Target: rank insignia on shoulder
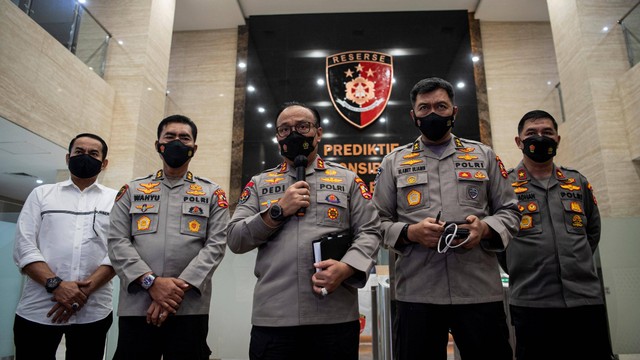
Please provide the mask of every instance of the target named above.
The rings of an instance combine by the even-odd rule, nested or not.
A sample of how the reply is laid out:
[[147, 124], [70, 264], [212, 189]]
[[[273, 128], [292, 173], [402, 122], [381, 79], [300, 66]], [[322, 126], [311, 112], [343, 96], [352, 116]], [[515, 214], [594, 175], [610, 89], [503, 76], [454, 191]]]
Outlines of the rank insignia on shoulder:
[[192, 173], [189, 170], [186, 174], [186, 180], [189, 180], [187, 181], [193, 182], [193, 177], [194, 177]]
[[517, 171], [517, 175], [519, 180], [523, 180], [526, 179], [526, 172], [522, 169], [520, 169]]
[[317, 163], [316, 167], [320, 169], [324, 169], [325, 167], [324, 161], [320, 158], [317, 159]]
[[129, 188], [128, 184], [126, 184], [122, 186], [118, 192], [115, 198], [115, 202], [118, 202], [124, 195], [128, 190]]

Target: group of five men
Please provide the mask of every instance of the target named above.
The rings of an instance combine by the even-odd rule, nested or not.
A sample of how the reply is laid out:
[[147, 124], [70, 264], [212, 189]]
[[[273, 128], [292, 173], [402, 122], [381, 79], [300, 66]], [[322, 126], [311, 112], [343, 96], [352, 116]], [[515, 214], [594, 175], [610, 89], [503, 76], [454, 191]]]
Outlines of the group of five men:
[[[197, 149], [197, 126], [183, 115], [168, 116], [158, 125], [156, 148], [163, 161], [163, 168], [148, 176], [131, 181], [116, 192], [97, 183], [98, 174], [107, 166], [107, 144], [95, 134], [80, 134], [71, 141], [67, 161], [71, 175], [68, 181], [38, 187], [31, 193], [18, 220], [14, 258], [19, 269], [28, 276], [16, 314], [14, 332], [17, 359], [51, 359], [64, 333], [68, 359], [103, 359], [105, 335], [111, 324], [111, 278], [117, 273], [121, 283], [118, 306], [119, 334], [115, 359], [208, 359], [211, 352], [206, 342], [212, 277], [227, 248], [238, 254], [257, 249], [251, 335], [249, 354], [250, 359], [358, 359], [359, 315], [357, 288], [364, 287], [381, 243], [394, 253], [393, 275], [396, 305], [394, 347], [397, 359], [446, 359], [448, 337], [451, 332], [463, 359], [513, 359], [504, 307], [499, 260], [510, 275], [512, 321], [516, 330], [516, 355], [518, 359], [554, 358], [561, 355], [588, 354], [591, 359], [610, 359], [610, 350], [602, 292], [592, 259], [600, 237], [600, 220], [592, 187], [579, 172], [552, 163], [560, 138], [554, 118], [544, 111], [531, 111], [520, 120], [516, 142], [525, 154], [521, 163], [510, 173], [489, 146], [451, 134], [457, 112], [452, 85], [440, 78], [426, 78], [411, 89], [411, 120], [422, 134], [411, 143], [396, 149], [382, 159], [372, 195], [359, 176], [338, 164], [322, 160], [317, 151], [322, 134], [317, 110], [302, 103], [287, 103], [276, 116], [275, 125], [282, 163], [255, 176], [244, 187], [233, 216], [229, 218], [226, 194], [216, 183], [193, 175], [187, 168]], [[315, 259], [313, 241], [331, 237], [347, 239], [340, 258]], [[558, 353], [552, 344], [564, 342]]]

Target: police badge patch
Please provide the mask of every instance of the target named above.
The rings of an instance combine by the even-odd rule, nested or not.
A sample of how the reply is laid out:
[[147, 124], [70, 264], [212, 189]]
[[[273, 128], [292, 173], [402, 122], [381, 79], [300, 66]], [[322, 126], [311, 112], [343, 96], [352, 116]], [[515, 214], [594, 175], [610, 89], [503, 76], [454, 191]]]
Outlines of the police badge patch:
[[328, 89], [333, 105], [340, 115], [351, 124], [361, 129], [373, 123], [384, 111], [391, 93], [393, 74], [393, 59], [391, 55], [372, 51], [350, 51], [327, 56], [326, 61], [326, 76]]

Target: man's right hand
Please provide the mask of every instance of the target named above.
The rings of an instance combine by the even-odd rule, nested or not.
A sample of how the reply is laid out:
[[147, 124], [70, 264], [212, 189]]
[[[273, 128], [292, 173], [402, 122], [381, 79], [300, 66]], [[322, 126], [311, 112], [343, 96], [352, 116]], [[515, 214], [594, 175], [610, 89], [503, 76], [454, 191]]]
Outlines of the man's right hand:
[[408, 237], [412, 243], [413, 242], [418, 243], [429, 248], [436, 248], [440, 237], [444, 231], [444, 226], [445, 222], [441, 221], [437, 222], [435, 218], [428, 217], [418, 223], [410, 225], [408, 229]]
[[310, 206], [310, 195], [309, 184], [304, 181], [298, 181], [287, 188], [284, 195], [278, 202], [278, 203], [282, 208], [285, 216], [290, 216], [296, 214], [300, 208], [306, 208]]

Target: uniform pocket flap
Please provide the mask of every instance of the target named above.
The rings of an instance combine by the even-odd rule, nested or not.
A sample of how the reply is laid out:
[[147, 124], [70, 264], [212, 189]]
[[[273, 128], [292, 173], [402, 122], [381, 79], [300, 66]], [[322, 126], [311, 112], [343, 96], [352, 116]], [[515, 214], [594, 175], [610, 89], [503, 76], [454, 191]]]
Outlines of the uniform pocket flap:
[[397, 182], [397, 188], [403, 188], [411, 186], [426, 184], [428, 183], [428, 173], [424, 172], [419, 173], [412, 173], [399, 176]]

